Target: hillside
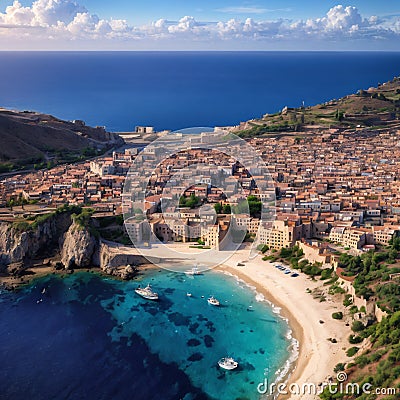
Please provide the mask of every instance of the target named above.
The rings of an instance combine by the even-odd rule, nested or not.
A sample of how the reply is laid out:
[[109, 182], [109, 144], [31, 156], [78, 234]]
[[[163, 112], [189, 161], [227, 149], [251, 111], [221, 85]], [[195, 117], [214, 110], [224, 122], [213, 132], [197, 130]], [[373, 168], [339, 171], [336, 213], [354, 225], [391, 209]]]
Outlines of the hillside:
[[87, 126], [81, 121], [70, 122], [61, 120], [49, 115], [26, 111], [22, 112], [12, 111], [0, 108], [0, 173], [16, 169], [25, 168], [37, 164], [50, 162], [55, 163], [72, 161], [82, 156], [95, 155], [115, 145], [123, 143], [119, 136], [107, 132], [101, 127], [92, 128]]
[[380, 85], [376, 88], [370, 88], [366, 90], [360, 90], [355, 94], [349, 95], [337, 100], [331, 100], [322, 104], [309, 107], [292, 108], [284, 107], [280, 112], [273, 114], [265, 114], [261, 119], [254, 119], [241, 124], [235, 130], [243, 137], [250, 137], [279, 132], [299, 132], [318, 129], [337, 128], [387, 127], [399, 123], [398, 119], [400, 115], [400, 77], [396, 77], [391, 81]]

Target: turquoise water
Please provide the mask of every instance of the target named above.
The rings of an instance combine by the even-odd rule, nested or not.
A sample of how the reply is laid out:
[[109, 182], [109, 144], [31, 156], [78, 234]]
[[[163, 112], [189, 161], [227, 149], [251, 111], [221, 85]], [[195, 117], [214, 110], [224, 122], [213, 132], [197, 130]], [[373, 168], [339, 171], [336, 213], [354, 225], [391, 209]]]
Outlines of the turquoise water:
[[[258, 399], [257, 385], [264, 380], [266, 373], [272, 382], [284, 368], [290, 356], [288, 326], [256, 292], [233, 277], [214, 272], [192, 277], [155, 269], [130, 282], [120, 282], [90, 273], [79, 273], [63, 278], [52, 276], [37, 280], [17, 294], [4, 292], [0, 294], [0, 335], [9, 339], [0, 343], [0, 363], [8, 366], [0, 374], [0, 383], [6, 398], [48, 399], [52, 398], [135, 399]], [[147, 301], [135, 294], [134, 288], [148, 283], [159, 293], [160, 302]], [[223, 371], [217, 365], [217, 361], [223, 356], [233, 356], [240, 364], [235, 371]], [[206, 300], [212, 294], [222, 303], [220, 307], [210, 306]]]

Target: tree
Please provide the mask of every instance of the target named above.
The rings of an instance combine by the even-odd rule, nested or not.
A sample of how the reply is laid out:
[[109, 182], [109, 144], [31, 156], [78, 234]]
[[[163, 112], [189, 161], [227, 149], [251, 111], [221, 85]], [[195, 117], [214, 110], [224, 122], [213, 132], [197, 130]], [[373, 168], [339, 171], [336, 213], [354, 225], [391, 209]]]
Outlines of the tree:
[[351, 329], [355, 332], [359, 332], [365, 329], [365, 328], [364, 324], [360, 321], [358, 320], [354, 320], [356, 321], [353, 321]]
[[223, 207], [223, 213], [226, 214], [231, 214], [231, 206], [229, 204], [225, 204]]
[[341, 320], [343, 317], [343, 313], [341, 312], [336, 312], [332, 313], [332, 318], [334, 319]]
[[197, 197], [193, 194], [191, 194], [191, 196], [186, 201], [186, 206], [191, 208], [195, 208], [199, 201], [199, 198]]
[[216, 203], [214, 206], [214, 208], [217, 214], [221, 214], [223, 207], [221, 204], [222, 203]]

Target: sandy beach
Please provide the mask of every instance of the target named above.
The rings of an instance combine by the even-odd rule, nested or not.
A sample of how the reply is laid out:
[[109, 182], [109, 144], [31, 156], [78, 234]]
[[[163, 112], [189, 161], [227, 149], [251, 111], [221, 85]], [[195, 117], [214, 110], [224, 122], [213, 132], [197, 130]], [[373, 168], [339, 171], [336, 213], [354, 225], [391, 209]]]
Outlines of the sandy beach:
[[[345, 309], [342, 305], [332, 300], [327, 293], [328, 288], [323, 286], [323, 282], [318, 280], [314, 281], [302, 273], [297, 277], [292, 277], [275, 268], [271, 263], [262, 260], [260, 255], [251, 260], [247, 260], [249, 250], [243, 249], [236, 252], [225, 264], [217, 269], [236, 276], [256, 288], [258, 292], [263, 294], [265, 298], [276, 306], [281, 308], [280, 314], [287, 319], [293, 332], [293, 336], [299, 343], [299, 355], [288, 377], [288, 386], [295, 383], [301, 386], [306, 383], [311, 383], [318, 385], [323, 382], [327, 383], [330, 377], [334, 376], [333, 369], [337, 363], [349, 360], [345, 353], [345, 349], [349, 347], [348, 336], [352, 333], [350, 328], [342, 321], [332, 319], [332, 313]], [[307, 392], [306, 394], [281, 394], [278, 399], [301, 399], [308, 400], [319, 398]], [[311, 295], [306, 289], [313, 290], [320, 288], [325, 291], [326, 301], [322, 302]], [[338, 343], [332, 343], [328, 338], [335, 338]], [[245, 266], [237, 266], [238, 262]]]

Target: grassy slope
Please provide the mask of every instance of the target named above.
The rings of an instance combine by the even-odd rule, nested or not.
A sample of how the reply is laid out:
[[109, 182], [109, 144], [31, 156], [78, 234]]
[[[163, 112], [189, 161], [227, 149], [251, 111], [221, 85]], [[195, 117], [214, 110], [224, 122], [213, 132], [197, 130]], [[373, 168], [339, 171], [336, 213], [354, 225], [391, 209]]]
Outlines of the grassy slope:
[[72, 156], [79, 156], [84, 149], [91, 147], [105, 147], [108, 145], [109, 135], [102, 130], [84, 126], [80, 126], [68, 121], [63, 121], [48, 115], [26, 112], [16, 112], [0, 109], [0, 164], [14, 166], [26, 166], [35, 162], [42, 161], [48, 157], [53, 158], [56, 154], [59, 159], [58, 161], [63, 161], [63, 156], [67, 156], [66, 161]]
[[356, 94], [352, 94], [344, 97], [338, 100], [332, 100], [325, 103], [310, 107], [304, 107], [279, 112], [275, 114], [266, 114], [263, 118], [254, 120], [248, 122], [246, 128], [240, 131], [239, 135], [245, 137], [251, 137], [271, 133], [281, 132], [300, 131], [307, 127], [323, 127], [328, 128], [334, 126], [352, 128], [358, 125], [367, 127], [385, 125], [387, 123], [386, 119], [394, 120], [400, 114], [400, 78], [395, 78], [394, 80], [381, 85], [376, 88], [371, 88], [367, 90], [361, 90]]

